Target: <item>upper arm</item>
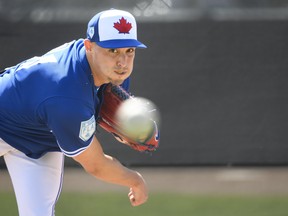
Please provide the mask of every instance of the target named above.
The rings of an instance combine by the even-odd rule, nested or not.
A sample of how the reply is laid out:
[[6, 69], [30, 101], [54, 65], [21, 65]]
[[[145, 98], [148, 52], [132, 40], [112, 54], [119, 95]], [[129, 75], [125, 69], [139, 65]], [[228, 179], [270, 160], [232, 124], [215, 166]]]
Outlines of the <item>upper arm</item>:
[[82, 103], [78, 100], [68, 98], [60, 97], [55, 97], [45, 101], [38, 110], [39, 115], [44, 123], [45, 122], [56, 138], [59, 147], [63, 153], [67, 156], [72, 157], [80, 153], [88, 147], [92, 140], [95, 131], [96, 125], [94, 114], [94, 110], [88, 106]]
[[93, 173], [100, 167], [104, 167], [104, 164], [106, 159], [106, 155], [105, 155], [101, 146], [101, 145], [94, 134], [92, 141], [88, 147], [88, 148], [79, 154], [73, 157], [74, 160], [81, 164], [84, 169], [89, 173]]

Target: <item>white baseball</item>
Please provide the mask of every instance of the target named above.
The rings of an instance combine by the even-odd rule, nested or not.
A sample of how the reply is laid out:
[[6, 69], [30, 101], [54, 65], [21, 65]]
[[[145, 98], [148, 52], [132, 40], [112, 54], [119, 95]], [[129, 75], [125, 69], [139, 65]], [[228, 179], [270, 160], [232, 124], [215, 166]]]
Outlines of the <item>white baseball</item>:
[[132, 138], [144, 141], [151, 133], [154, 128], [154, 121], [157, 122], [159, 117], [158, 111], [155, 105], [149, 100], [145, 98], [135, 97], [123, 102], [120, 106], [116, 113], [116, 118], [120, 124], [120, 128], [122, 132]]

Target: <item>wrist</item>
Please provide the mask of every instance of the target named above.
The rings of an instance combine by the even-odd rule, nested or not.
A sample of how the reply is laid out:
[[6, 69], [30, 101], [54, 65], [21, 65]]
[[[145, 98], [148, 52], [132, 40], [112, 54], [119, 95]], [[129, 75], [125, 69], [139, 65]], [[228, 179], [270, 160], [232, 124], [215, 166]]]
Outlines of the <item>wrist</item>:
[[135, 171], [134, 170], [135, 177], [135, 181], [133, 182], [132, 183], [131, 187], [146, 187], [146, 183], [143, 177], [139, 172]]

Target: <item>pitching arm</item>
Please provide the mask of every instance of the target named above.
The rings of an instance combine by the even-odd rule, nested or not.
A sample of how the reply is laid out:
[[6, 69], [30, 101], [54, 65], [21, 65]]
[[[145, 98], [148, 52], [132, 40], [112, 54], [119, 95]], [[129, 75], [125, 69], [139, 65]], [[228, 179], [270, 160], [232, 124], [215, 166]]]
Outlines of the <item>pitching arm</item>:
[[99, 142], [95, 136], [94, 137], [91, 144], [85, 151], [78, 155], [73, 159], [80, 163], [87, 172], [97, 178], [103, 181], [129, 187], [130, 191], [128, 195], [131, 203], [134, 207], [145, 203], [148, 198], [148, 190], [145, 181], [140, 173], [127, 168], [121, 164], [118, 160], [104, 153], [102, 148]]

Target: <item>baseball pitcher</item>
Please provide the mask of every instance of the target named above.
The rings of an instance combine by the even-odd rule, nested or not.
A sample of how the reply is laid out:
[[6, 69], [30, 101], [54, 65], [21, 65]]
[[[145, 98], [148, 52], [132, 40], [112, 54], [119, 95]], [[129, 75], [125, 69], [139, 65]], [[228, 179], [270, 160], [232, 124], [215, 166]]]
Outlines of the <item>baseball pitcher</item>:
[[137, 28], [135, 18], [127, 11], [112, 9], [97, 14], [89, 21], [86, 38], [72, 41], [54, 49], [41, 56], [32, 58], [11, 67], [6, 68], [0, 72], [0, 156], [3, 156], [13, 183], [20, 216], [49, 216], [54, 215], [54, 208], [61, 190], [63, 173], [63, 156], [71, 157], [76, 161], [90, 174], [101, 180], [129, 188], [129, 200], [134, 207], [143, 204], [148, 198], [147, 186], [141, 174], [125, 167], [114, 158], [104, 153], [95, 133], [95, 129], [98, 124], [128, 145], [139, 151], [153, 151], [157, 148], [159, 140], [159, 131], [156, 124], [152, 133], [143, 141], [134, 140], [120, 133], [115, 125], [113, 117], [116, 107], [111, 98], [117, 99], [119, 103], [126, 98], [116, 93], [126, 94], [129, 89], [130, 76], [132, 72], [136, 48], [146, 48], [146, 46], [137, 39]]

